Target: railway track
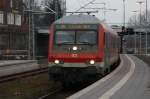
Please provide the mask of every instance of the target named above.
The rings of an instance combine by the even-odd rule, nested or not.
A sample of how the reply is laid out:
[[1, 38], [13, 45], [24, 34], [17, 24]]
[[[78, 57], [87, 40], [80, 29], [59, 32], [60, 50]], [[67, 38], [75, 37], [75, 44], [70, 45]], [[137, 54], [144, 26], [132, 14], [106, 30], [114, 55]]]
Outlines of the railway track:
[[65, 99], [78, 91], [80, 90], [66, 90], [62, 88], [60, 89], [54, 90], [49, 93], [42, 96], [37, 99]]
[[61, 86], [57, 86], [57, 89], [56, 87], [54, 88], [48, 93], [37, 98], [38, 99], [65, 99], [70, 96], [79, 91], [85, 88], [90, 85], [92, 84], [87, 84], [89, 85], [86, 84], [84, 85], [73, 85], [68, 88], [64, 88]]
[[[72, 90], [72, 89], [68, 91], [69, 90], [64, 89], [61, 85], [60, 83], [60, 85], [56, 87], [56, 86], [47, 92], [47, 94], [43, 94], [43, 95], [37, 98], [36, 96], [36, 99], [65, 99], [73, 94], [78, 91], [82, 89], [77, 89], [73, 90], [75, 89]], [[29, 77], [31, 77], [36, 75], [45, 74], [43, 73], [48, 73], [48, 68], [46, 67], [40, 67], [40, 69], [38, 69], [26, 72], [15, 74], [7, 76], [1, 77], [0, 78], [0, 83], [3, 83], [11, 81], [18, 79]], [[78, 88], [80, 87], [75, 87]]]
[[[73, 86], [70, 86], [72, 87], [68, 89], [64, 89], [62, 86], [57, 89], [56, 87], [53, 91], [52, 91], [49, 93], [39, 97], [38, 99], [66, 99], [68, 97], [81, 90], [92, 84], [93, 83], [88, 83], [90, 84], [80, 85], [75, 86], [77, 85]], [[113, 64], [117, 66], [113, 66], [115, 67], [113, 68], [112, 71], [115, 70], [115, 69], [118, 65], [120, 62], [120, 60], [117, 64]], [[98, 79], [104, 78], [102, 77]]]
[[28, 77], [40, 74], [45, 73], [49, 72], [48, 71], [48, 69], [49, 68], [46, 67], [38, 69], [25, 72], [15, 74], [6, 76], [0, 77], [0, 83], [8, 82], [9, 81], [21, 78]]
[[58, 88], [60, 89], [56, 89], [52, 91], [51, 92], [39, 97], [38, 99], [48, 99], [48, 97], [57, 93], [57, 92], [61, 92], [62, 91], [62, 87]]

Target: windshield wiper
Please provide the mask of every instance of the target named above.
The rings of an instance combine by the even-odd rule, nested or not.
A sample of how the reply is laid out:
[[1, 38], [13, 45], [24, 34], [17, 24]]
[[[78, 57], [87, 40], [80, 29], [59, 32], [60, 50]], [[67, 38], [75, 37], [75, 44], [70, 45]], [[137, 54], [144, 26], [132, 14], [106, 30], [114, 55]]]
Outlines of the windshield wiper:
[[78, 42], [81, 44], [93, 45], [95, 45], [91, 43], [86, 41]]
[[69, 42], [65, 41], [67, 42], [55, 43], [58, 45], [64, 45], [69, 44], [73, 44], [73, 42]]

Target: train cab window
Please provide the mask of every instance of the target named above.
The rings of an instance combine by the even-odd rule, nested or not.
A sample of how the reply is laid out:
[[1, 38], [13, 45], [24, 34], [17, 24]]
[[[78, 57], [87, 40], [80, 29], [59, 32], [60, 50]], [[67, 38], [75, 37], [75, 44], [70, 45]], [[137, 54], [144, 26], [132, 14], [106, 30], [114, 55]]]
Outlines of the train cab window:
[[56, 44], [74, 44], [75, 40], [75, 31], [56, 31], [56, 36], [55, 41], [56, 39]]
[[76, 40], [77, 44], [88, 44], [93, 45], [97, 44], [97, 32], [95, 31], [77, 31], [76, 34]]
[[79, 44], [92, 45], [96, 45], [98, 41], [97, 38], [97, 32], [95, 31], [72, 31], [74, 30], [70, 31], [64, 31], [66, 30], [62, 31], [64, 30], [60, 31], [56, 31], [55, 40], [56, 44], [59, 45], [75, 44]]

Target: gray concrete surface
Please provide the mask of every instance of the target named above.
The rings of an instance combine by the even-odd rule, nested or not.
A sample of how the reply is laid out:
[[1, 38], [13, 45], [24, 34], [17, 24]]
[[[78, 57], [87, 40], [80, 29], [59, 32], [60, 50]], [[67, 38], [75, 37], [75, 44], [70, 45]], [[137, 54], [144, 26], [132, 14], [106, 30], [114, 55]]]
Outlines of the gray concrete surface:
[[7, 61], [0, 61], [0, 77], [6, 76], [19, 73], [26, 72], [32, 70], [39, 69], [40, 68], [38, 64], [37, 65], [37, 61], [33, 60], [9, 60]]
[[[131, 56], [129, 57], [133, 60], [132, 61], [128, 59], [125, 55], [122, 55], [123, 63], [122, 67], [112, 76], [109, 79], [105, 80], [104, 79], [106, 78], [104, 78], [92, 85], [69, 97], [66, 99], [150, 99], [150, 68], [141, 60], [133, 56]], [[119, 87], [119, 83], [130, 73], [131, 69], [131, 68], [133, 64], [131, 65], [133, 61], [135, 65], [135, 67], [132, 74], [126, 82], [124, 82], [123, 86], [119, 88], [117, 87], [117, 83]], [[113, 87], [118, 90], [115, 92], [109, 93], [110, 89], [112, 92]], [[106, 77], [107, 79], [107, 76]]]
[[133, 56], [130, 57], [134, 60], [136, 66], [135, 71], [133, 75], [130, 79], [124, 86], [123, 88], [118, 91], [115, 95], [110, 98], [113, 99], [150, 99], [150, 69], [148, 65], [146, 64], [141, 60]]
[[3, 60], [1, 61], [0, 62], [0, 66], [2, 67], [3, 66], [7, 66], [17, 64], [23, 64], [21, 63], [25, 64], [23, 63], [35, 62], [35, 60]]

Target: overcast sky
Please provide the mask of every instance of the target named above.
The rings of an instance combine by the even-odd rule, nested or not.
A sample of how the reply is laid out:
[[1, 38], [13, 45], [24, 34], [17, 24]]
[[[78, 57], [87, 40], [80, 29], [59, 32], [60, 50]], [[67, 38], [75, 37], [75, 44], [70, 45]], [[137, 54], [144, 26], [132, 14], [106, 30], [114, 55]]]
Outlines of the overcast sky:
[[[116, 12], [112, 11], [110, 11], [106, 13], [106, 17], [107, 23], [122, 23], [123, 21], [123, 0], [96, 0], [95, 3], [99, 3], [104, 2], [106, 3], [106, 8], [118, 9], [117, 10]], [[134, 15], [134, 13], [132, 11], [138, 10], [139, 12], [140, 8], [139, 4], [135, 3], [138, 1], [143, 1], [145, 2], [146, 0], [130, 0], [126, 0], [126, 22], [127, 22], [130, 16]], [[78, 9], [82, 6], [90, 1], [93, 1], [91, 0], [66, 0], [67, 2], [67, 11], [74, 11]], [[102, 10], [97, 14], [96, 15], [98, 18], [103, 20], [104, 18], [103, 12]], [[90, 5], [87, 7], [100, 7], [100, 8], [104, 6], [101, 4], [102, 5], [98, 4], [93, 4], [95, 5]], [[145, 7], [146, 7], [145, 3], [143, 4], [142, 5], [142, 11], [145, 11]], [[150, 3], [150, 0], [147, 0], [148, 1], [148, 4]], [[148, 9], [150, 9], [149, 4], [148, 6]], [[138, 11], [137, 15], [139, 13]]]

